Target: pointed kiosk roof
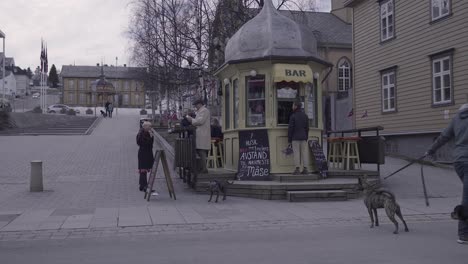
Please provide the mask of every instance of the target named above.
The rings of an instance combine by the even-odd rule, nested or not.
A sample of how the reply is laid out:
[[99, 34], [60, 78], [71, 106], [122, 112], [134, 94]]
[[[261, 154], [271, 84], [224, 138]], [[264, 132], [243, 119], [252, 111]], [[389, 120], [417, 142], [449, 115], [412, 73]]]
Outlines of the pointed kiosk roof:
[[317, 41], [313, 33], [305, 27], [297, 23], [291, 19], [279, 13], [273, 5], [271, 0], [265, 0], [263, 8], [256, 16], [241, 27], [232, 37], [228, 42], [225, 51], [225, 64], [232, 64], [251, 61], [274, 59], [301, 60], [309, 60], [318, 62], [327, 65], [331, 65], [319, 57], [317, 53]]

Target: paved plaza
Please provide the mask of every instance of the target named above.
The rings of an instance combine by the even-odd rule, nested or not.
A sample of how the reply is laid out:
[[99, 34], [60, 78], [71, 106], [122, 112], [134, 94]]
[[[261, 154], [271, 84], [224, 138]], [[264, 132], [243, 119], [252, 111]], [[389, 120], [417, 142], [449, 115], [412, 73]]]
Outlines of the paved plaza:
[[[143, 193], [138, 190], [137, 179], [137, 148], [135, 137], [138, 130], [139, 115], [121, 114], [114, 118], [101, 120], [90, 136], [16, 136], [0, 137], [0, 167], [0, 241], [16, 240], [87, 237], [175, 232], [201, 232], [205, 231], [288, 228], [323, 225], [328, 226], [350, 224], [367, 228], [369, 223], [368, 216], [361, 199], [338, 202], [314, 202], [292, 203], [285, 201], [268, 201], [234, 197], [229, 197], [225, 202], [207, 203], [208, 195], [194, 193], [173, 174], [177, 200], [170, 199], [162, 175], [158, 171], [157, 190], [160, 196], [153, 196], [150, 203], [143, 199]], [[448, 213], [460, 201], [461, 185], [453, 170], [424, 166], [431, 206], [425, 207], [419, 173], [420, 165], [414, 165], [384, 182], [384, 186], [394, 191], [409, 223], [424, 222], [447, 222], [452, 228], [454, 239], [456, 222], [450, 220]], [[29, 193], [30, 160], [42, 160], [44, 164], [44, 193]], [[407, 163], [403, 160], [388, 158], [382, 169], [382, 175], [386, 175]], [[391, 233], [392, 227], [381, 211], [382, 228]]]

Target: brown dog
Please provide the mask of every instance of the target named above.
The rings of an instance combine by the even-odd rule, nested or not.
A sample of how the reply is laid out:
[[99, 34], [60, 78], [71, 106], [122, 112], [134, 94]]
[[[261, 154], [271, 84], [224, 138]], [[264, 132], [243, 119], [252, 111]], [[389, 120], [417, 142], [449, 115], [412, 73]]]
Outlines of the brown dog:
[[371, 228], [375, 227], [374, 226], [374, 218], [373, 213], [375, 216], [375, 226], [379, 226], [377, 211], [378, 208], [385, 208], [385, 211], [390, 220], [394, 223], [395, 229], [394, 234], [398, 234], [398, 223], [395, 218], [395, 215], [397, 215], [403, 223], [405, 227], [405, 232], [408, 232], [409, 230], [405, 221], [403, 218], [400, 207], [396, 201], [394, 194], [389, 191], [384, 190], [380, 190], [374, 185], [370, 184], [367, 180], [367, 176], [365, 175], [359, 177], [359, 184], [365, 195], [364, 202], [366, 206], [371, 219]]

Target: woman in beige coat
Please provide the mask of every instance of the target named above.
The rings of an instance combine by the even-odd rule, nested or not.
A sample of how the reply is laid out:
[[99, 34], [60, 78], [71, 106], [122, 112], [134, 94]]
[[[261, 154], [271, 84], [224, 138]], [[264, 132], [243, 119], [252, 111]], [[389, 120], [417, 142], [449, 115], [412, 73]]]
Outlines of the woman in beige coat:
[[187, 120], [191, 122], [191, 124], [197, 127], [196, 132], [196, 146], [197, 152], [201, 159], [201, 173], [207, 173], [206, 162], [207, 153], [211, 147], [211, 137], [210, 114], [209, 110], [205, 107], [202, 99], [198, 99], [193, 103], [197, 110], [195, 119], [189, 116], [186, 116]]

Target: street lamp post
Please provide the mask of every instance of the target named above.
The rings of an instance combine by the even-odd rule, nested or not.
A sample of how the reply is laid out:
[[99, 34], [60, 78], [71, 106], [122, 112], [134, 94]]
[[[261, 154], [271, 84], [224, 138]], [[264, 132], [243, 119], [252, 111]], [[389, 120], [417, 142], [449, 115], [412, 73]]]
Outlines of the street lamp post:
[[6, 58], [5, 53], [5, 40], [6, 36], [4, 32], [0, 30], [0, 38], [4, 39], [3, 40], [3, 55], [2, 62], [3, 60], [2, 71], [2, 82], [3, 100], [3, 104], [5, 101], [5, 66], [5, 62]]

